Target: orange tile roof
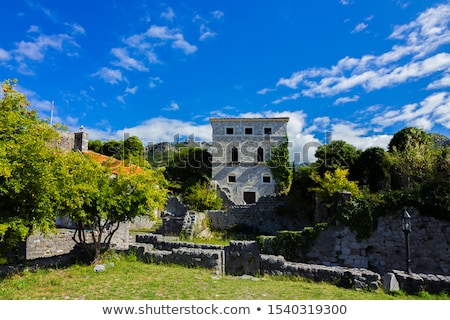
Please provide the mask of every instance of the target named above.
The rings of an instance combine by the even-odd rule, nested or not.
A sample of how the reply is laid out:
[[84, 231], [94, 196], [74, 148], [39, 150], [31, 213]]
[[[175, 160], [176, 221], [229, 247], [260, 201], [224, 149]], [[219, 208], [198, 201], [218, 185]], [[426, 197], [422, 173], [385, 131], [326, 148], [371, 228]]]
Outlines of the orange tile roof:
[[98, 153], [91, 151], [86, 151], [82, 153], [87, 155], [92, 159], [93, 159], [97, 161], [101, 164], [111, 169], [111, 171], [115, 174], [116, 174], [120, 171], [117, 169], [121, 168], [122, 171], [126, 173], [140, 172], [143, 170], [141, 167], [131, 164], [127, 164], [124, 162], [115, 158]]

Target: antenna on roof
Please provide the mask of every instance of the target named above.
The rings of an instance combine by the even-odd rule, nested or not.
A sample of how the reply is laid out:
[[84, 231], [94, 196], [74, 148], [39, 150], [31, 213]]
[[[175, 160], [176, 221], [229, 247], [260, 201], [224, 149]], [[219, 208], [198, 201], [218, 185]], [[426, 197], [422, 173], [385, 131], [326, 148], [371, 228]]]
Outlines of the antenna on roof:
[[52, 127], [53, 119], [54, 105], [54, 101], [52, 101], [51, 106], [51, 113], [50, 120], [50, 124]]

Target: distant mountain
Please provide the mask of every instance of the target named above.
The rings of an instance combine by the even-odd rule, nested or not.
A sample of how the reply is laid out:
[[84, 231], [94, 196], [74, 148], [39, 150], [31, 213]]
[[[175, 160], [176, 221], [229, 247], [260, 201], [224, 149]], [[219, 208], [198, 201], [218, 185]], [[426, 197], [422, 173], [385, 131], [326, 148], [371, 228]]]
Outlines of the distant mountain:
[[441, 134], [434, 133], [430, 133], [430, 135], [432, 138], [436, 146], [443, 146], [450, 147], [450, 138], [447, 137]]

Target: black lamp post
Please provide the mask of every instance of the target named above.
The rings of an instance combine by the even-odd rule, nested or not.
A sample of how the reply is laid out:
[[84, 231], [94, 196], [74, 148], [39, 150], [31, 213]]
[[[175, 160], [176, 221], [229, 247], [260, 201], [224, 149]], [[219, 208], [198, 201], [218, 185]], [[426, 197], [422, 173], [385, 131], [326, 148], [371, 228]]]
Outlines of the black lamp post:
[[406, 249], [406, 265], [407, 273], [410, 274], [411, 272], [411, 266], [410, 268], [411, 262], [410, 258], [409, 239], [409, 234], [410, 234], [412, 230], [411, 225], [411, 217], [407, 210], [405, 209], [403, 213], [402, 220], [402, 231], [403, 231], [405, 235]]

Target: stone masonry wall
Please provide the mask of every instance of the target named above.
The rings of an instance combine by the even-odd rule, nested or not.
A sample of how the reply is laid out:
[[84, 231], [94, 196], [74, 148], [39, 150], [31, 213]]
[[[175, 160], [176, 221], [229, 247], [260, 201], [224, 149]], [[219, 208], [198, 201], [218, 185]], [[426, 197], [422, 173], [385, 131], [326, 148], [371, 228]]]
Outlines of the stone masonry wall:
[[[74, 229], [57, 229], [57, 233], [52, 233], [48, 235], [44, 235], [40, 233], [36, 233], [28, 237], [25, 244], [24, 253], [26, 260], [30, 260], [40, 258], [45, 258], [57, 256], [70, 253], [74, 248], [76, 244], [72, 238], [74, 234]], [[121, 224], [121, 225], [112, 238], [111, 244], [115, 249], [124, 250], [129, 248], [129, 223]]]
[[208, 217], [210, 221], [212, 229], [221, 230], [226, 230], [237, 225], [245, 225], [254, 228], [264, 234], [274, 234], [279, 230], [301, 230], [304, 226], [301, 220], [296, 217], [290, 217], [285, 215], [281, 216], [275, 213], [279, 211], [278, 208], [286, 203], [274, 196], [267, 196], [260, 199], [256, 204], [246, 205], [241, 205], [229, 207], [227, 211], [221, 210], [210, 210], [206, 211]]
[[[401, 220], [400, 215], [380, 217], [377, 229], [370, 238], [358, 241], [355, 234], [346, 227], [338, 226], [331, 226], [320, 234], [314, 245], [308, 254], [308, 262], [321, 264], [368, 268], [377, 272], [382, 273], [395, 269], [405, 270], [406, 258], [405, 237], [401, 229]], [[427, 216], [422, 216], [415, 210], [411, 208], [407, 210], [412, 217], [412, 231], [410, 235], [410, 246], [411, 268], [413, 272], [432, 273], [450, 275], [450, 222], [438, 220]]]

